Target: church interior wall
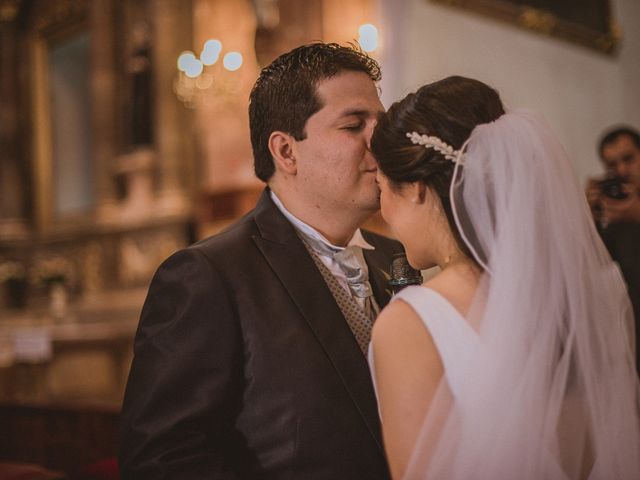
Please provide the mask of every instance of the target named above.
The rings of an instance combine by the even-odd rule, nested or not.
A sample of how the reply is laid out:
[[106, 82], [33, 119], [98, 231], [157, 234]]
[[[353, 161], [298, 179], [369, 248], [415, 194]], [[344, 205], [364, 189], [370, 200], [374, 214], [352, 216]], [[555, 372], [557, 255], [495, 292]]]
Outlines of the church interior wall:
[[610, 55], [557, 38], [536, 33], [494, 19], [428, 0], [380, 0], [381, 21], [385, 38], [383, 48], [383, 96], [385, 105], [426, 83], [451, 75], [469, 76], [484, 81], [499, 91], [508, 108], [523, 108], [537, 111], [545, 117], [555, 131], [570, 155], [579, 181], [584, 184], [586, 177], [602, 173], [596, 150], [596, 142], [602, 131], [613, 124], [626, 123], [640, 128], [640, 28], [640, 3], [635, 0], [611, 0], [612, 17], [622, 31], [622, 40], [617, 54]]

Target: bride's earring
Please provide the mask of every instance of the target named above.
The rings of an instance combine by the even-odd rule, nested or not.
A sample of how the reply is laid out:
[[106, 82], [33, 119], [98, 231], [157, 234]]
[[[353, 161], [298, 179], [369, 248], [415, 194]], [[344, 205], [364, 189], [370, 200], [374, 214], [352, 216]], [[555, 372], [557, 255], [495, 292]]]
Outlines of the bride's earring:
[[452, 263], [452, 261], [456, 261], [461, 258], [463, 258], [463, 254], [462, 253], [453, 251], [455, 252], [448, 254], [444, 257], [443, 263], [443, 267], [445, 267]]

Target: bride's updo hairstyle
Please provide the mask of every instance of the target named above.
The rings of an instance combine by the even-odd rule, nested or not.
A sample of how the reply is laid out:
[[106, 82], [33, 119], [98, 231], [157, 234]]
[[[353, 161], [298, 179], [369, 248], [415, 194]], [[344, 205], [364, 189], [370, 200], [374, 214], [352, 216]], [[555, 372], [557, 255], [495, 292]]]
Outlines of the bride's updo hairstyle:
[[455, 164], [442, 153], [434, 149], [415, 144], [407, 137], [407, 133], [416, 132], [421, 135], [435, 136], [458, 151], [477, 125], [494, 121], [505, 113], [500, 97], [494, 89], [479, 81], [459, 76], [451, 76], [439, 81], [426, 85], [392, 105], [387, 112], [380, 115], [371, 140], [371, 149], [380, 170], [390, 181], [391, 187], [419, 181], [432, 190], [439, 196], [450, 227], [460, 247], [468, 253], [455, 225], [449, 197], [449, 189]]

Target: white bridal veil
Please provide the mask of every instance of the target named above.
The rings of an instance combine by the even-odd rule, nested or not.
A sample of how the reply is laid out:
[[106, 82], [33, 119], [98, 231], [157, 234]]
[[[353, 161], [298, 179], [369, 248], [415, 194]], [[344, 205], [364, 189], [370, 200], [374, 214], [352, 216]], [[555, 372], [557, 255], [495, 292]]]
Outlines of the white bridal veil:
[[640, 432], [638, 382], [634, 366], [632, 313], [623, 280], [596, 232], [588, 208], [564, 150], [544, 122], [529, 112], [512, 112], [474, 130], [456, 166], [451, 191], [453, 209], [461, 235], [485, 271], [468, 320], [479, 333], [476, 348], [469, 352], [461, 392], [452, 398], [444, 381], [431, 407], [405, 477], [412, 480], [426, 478], [459, 480], [622, 479], [640, 479]]

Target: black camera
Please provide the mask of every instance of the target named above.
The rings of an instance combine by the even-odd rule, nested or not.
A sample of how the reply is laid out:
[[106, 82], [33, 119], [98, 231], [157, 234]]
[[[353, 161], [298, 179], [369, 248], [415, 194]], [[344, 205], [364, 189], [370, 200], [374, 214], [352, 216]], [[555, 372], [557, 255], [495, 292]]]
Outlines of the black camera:
[[621, 200], [627, 198], [628, 194], [623, 190], [623, 181], [621, 177], [615, 176], [609, 176], [604, 179], [598, 182], [599, 187], [603, 195], [609, 198], [614, 199]]

